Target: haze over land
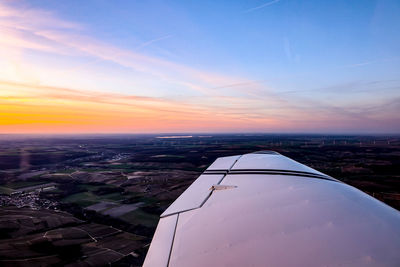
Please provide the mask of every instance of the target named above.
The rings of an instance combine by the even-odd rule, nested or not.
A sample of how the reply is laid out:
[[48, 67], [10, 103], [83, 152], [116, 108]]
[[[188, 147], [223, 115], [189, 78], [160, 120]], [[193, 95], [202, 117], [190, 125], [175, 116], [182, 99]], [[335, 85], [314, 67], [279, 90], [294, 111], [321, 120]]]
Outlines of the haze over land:
[[395, 0], [375, 1], [297, 1], [291, 0], [265, 1], [42, 1], [0, 1], [0, 133], [118, 133], [203, 132], [390, 133], [400, 133], [400, 16], [400, 2]]

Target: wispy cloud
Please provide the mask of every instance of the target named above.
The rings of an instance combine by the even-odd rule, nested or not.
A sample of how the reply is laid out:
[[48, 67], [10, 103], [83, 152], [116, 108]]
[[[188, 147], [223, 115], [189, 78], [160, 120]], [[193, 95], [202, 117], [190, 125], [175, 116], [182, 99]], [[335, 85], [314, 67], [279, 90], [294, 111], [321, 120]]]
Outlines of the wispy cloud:
[[[108, 59], [104, 58], [97, 58], [97, 59], [90, 61], [80, 65], [74, 67], [68, 70], [64, 71], [64, 74], [69, 74], [72, 72], [84, 69], [94, 64], [99, 63], [103, 61], [109, 60], [109, 57]], [[137, 50], [137, 51], [153, 44], [167, 39], [172, 37], [174, 35], [167, 35], [157, 38], [144, 42], [136, 47], [135, 50]], [[125, 51], [121, 51], [113, 55], [113, 58], [116, 58], [121, 55], [125, 53]]]
[[396, 57], [391, 57], [389, 58], [384, 58], [373, 60], [366, 61], [357, 63], [350, 64], [342, 66], [340, 67], [343, 68], [350, 68], [361, 67], [373, 64], [385, 62], [391, 62], [400, 60], [400, 58]]
[[257, 10], [262, 9], [269, 6], [277, 3], [281, 1], [282, 0], [273, 0], [275, 1], [270, 1], [255, 7], [251, 8], [248, 9], [243, 12], [246, 13], [252, 12]]
[[305, 89], [298, 89], [283, 91], [278, 92], [280, 95], [291, 94], [307, 93], [311, 92], [313, 93], [336, 94], [340, 93], [341, 94], [346, 94], [348, 95], [354, 93], [373, 92], [385, 90], [395, 90], [400, 88], [400, 80], [373, 80], [371, 81], [353, 81], [344, 83], [340, 83], [324, 87]]
[[[221, 83], [233, 83], [243, 79], [197, 69], [181, 64], [150, 56], [139, 52], [145, 47], [172, 37], [171, 35], [162, 36], [142, 43], [133, 50], [123, 49], [111, 44], [101, 41], [86, 34], [85, 27], [56, 18], [55, 15], [50, 12], [26, 7], [20, 8], [9, 6], [0, 3], [0, 8], [2, 11], [0, 21], [0, 45], [6, 47], [35, 50], [55, 54], [71, 56], [89, 56], [95, 58], [86, 65], [105, 61], [112, 62], [124, 67], [131, 69], [139, 79], [143, 79], [143, 76], [152, 77], [161, 81], [169, 83], [177, 87], [203, 94], [212, 94], [214, 91], [207, 89]], [[79, 64], [77, 68], [82, 68], [82, 64]]]

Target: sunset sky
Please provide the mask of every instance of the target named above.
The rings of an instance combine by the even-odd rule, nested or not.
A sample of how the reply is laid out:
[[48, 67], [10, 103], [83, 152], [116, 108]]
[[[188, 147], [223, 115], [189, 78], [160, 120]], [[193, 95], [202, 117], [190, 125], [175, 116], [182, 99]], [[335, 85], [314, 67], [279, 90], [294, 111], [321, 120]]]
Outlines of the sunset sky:
[[368, 1], [273, 0], [241, 1], [134, 1], [78, 0], [0, 1], [0, 133], [103, 133], [232, 132], [335, 133], [400, 133], [400, 0]]

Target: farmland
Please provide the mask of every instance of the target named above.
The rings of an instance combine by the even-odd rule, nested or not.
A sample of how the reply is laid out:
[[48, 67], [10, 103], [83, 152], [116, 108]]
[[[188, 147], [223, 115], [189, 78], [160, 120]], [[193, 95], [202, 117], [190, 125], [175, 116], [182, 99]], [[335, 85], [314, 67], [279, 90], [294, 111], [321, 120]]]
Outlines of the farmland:
[[[16, 212], [30, 212], [33, 217], [46, 213], [49, 218], [56, 217], [61, 213], [74, 220], [73, 226], [89, 232], [92, 226], [100, 232], [112, 229], [118, 232], [103, 238], [101, 242], [92, 245], [91, 237], [78, 232], [63, 225], [46, 226], [32, 233], [21, 223], [17, 231], [28, 231], [28, 236], [3, 236], [2, 243], [23, 242], [44, 237], [39, 234], [51, 230], [73, 243], [73, 263], [86, 260], [100, 265], [108, 263], [124, 263], [140, 266], [152, 237], [160, 214], [218, 157], [241, 154], [262, 150], [274, 150], [356, 187], [400, 210], [400, 138], [396, 136], [369, 136], [277, 135], [265, 134], [243, 135], [192, 135], [184, 138], [155, 135], [38, 136], [0, 136], [0, 192], [3, 211], [1, 221], [9, 223], [6, 215]], [[38, 244], [40, 252], [28, 246], [23, 261], [29, 259], [33, 261], [47, 254], [49, 261], [67, 263], [57, 248], [49, 255], [42, 251]], [[94, 251], [106, 251], [110, 247], [120, 247], [120, 251], [106, 253], [100, 258], [91, 257]], [[13, 249], [4, 245], [0, 250], [2, 263], [8, 263], [4, 253]], [[133, 240], [129, 245], [123, 248], [122, 241]], [[79, 241], [71, 241], [70, 236], [76, 237]], [[89, 233], [92, 237], [97, 234]]]

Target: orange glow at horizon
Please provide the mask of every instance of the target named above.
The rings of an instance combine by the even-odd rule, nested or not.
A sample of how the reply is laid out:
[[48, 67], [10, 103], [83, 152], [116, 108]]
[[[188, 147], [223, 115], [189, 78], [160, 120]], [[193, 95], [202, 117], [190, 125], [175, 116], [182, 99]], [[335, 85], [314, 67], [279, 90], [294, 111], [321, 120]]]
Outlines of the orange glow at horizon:
[[[147, 97], [71, 89], [5, 81], [0, 81], [0, 134], [14, 133], [53, 134], [94, 133], [175, 133], [246, 132], [313, 132], [315, 128], [322, 132], [334, 132], [334, 128], [345, 127], [358, 127], [358, 120], [344, 120], [340, 117], [335, 118], [331, 117], [328, 125], [326, 117], [330, 115], [306, 110], [282, 109], [279, 116], [259, 113], [249, 113], [247, 109], [242, 110], [240, 105], [257, 104], [258, 99], [251, 103], [244, 99], [227, 98], [228, 103], [232, 102], [233, 108], [225, 108], [226, 103], [220, 106], [193, 105], [183, 100], [179, 101], [152, 97]], [[297, 120], [289, 120], [290, 114], [284, 117], [284, 111], [288, 113], [295, 113], [299, 116]], [[369, 127], [368, 123], [363, 122], [365, 126]], [[373, 119], [370, 124], [374, 123]]]
[[14, 83], [0, 82], [0, 133], [144, 133], [167, 132], [190, 132], [235, 131], [250, 129], [256, 125], [262, 125], [276, 128], [281, 127], [277, 121], [262, 119], [241, 119], [238, 115], [219, 114], [218, 110], [213, 110], [190, 107], [184, 103], [174, 102], [166, 100], [141, 97], [124, 96], [119, 94], [103, 94], [92, 92], [82, 92], [66, 89], [44, 87]]

